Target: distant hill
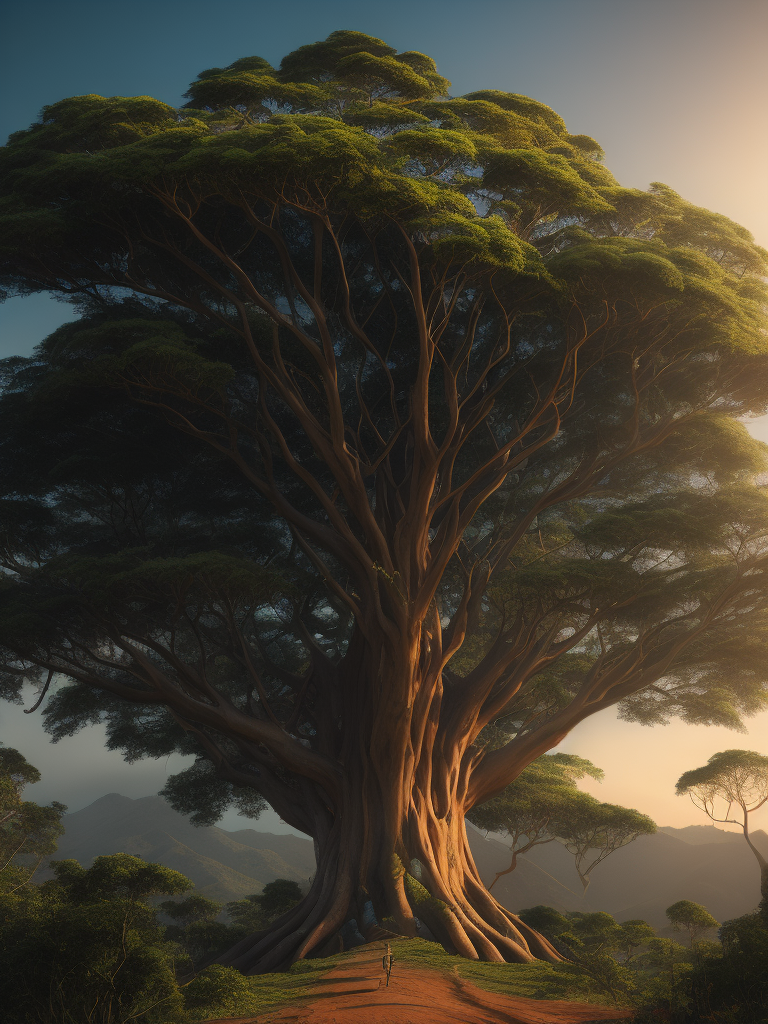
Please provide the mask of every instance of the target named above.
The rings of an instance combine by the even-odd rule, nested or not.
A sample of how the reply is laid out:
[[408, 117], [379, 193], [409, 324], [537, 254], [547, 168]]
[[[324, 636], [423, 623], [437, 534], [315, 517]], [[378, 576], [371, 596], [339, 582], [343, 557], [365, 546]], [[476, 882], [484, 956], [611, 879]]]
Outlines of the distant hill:
[[[621, 921], [640, 917], [658, 929], [667, 928], [666, 907], [683, 898], [704, 905], [720, 922], [751, 912], [760, 900], [760, 873], [756, 860], [740, 833], [725, 833], [711, 826], [692, 826], [682, 829], [663, 827], [654, 835], [642, 837], [611, 855], [594, 870], [590, 886], [584, 896], [571, 855], [556, 841], [536, 848], [519, 858], [516, 872], [499, 880], [493, 891], [509, 909], [515, 910], [545, 902], [561, 910], [605, 910]], [[500, 867], [508, 867], [510, 856], [500, 841], [493, 849], [484, 846], [485, 859], [476, 858], [483, 882], [489, 884]], [[768, 834], [758, 830], [751, 837], [758, 848], [768, 857]], [[541, 873], [559, 886], [550, 886], [551, 900], [539, 899], [546, 889]], [[529, 865], [526, 874], [515, 879], [524, 864]], [[472, 848], [480, 844], [473, 838]], [[507, 889], [505, 879], [512, 879]]]
[[[583, 896], [578, 878], [576, 887], [566, 885], [559, 876], [547, 867], [525, 857], [519, 857], [514, 871], [499, 878], [491, 892], [501, 904], [511, 910], [518, 910], [537, 905], [548, 905], [562, 912], [573, 910], [588, 911], [594, 909]], [[492, 836], [487, 837], [468, 822], [467, 827], [470, 846], [479, 874], [486, 885], [491, 885], [497, 872], [507, 870], [511, 861], [511, 854], [504, 842]]]
[[193, 881], [198, 890], [211, 898], [224, 902], [259, 892], [267, 882], [279, 877], [304, 882], [315, 872], [313, 841], [290, 835], [276, 835], [248, 829], [230, 832], [214, 827], [196, 827], [158, 796], [133, 799], [114, 793], [103, 797], [81, 810], [64, 816], [65, 832], [58, 845], [54, 859], [73, 858], [88, 867], [96, 856], [120, 852], [138, 855], [148, 861], [156, 861], [181, 872]]
[[[724, 832], [708, 825], [682, 828], [663, 827], [655, 835], [643, 837], [615, 853], [595, 869], [589, 889], [584, 895], [570, 854], [555, 841], [518, 858], [517, 870], [498, 879], [492, 892], [511, 911], [545, 903], [559, 910], [605, 910], [622, 920], [642, 917], [659, 930], [666, 927], [665, 907], [683, 898], [703, 904], [720, 922], [753, 911], [759, 900], [759, 869], [741, 834]], [[88, 867], [97, 855], [126, 851], [185, 873], [202, 893], [224, 903], [260, 891], [267, 882], [281, 876], [304, 884], [315, 871], [313, 841], [292, 835], [279, 835], [248, 829], [231, 832], [215, 827], [196, 827], [158, 796], [134, 799], [111, 793], [81, 810], [64, 816], [65, 831], [54, 858], [73, 858]], [[468, 825], [470, 844], [481, 878], [487, 885], [510, 864], [511, 855], [503, 841]], [[768, 836], [760, 830], [752, 838], [768, 857]]]
[[713, 826], [698, 825], [679, 828], [663, 826], [658, 830], [692, 845], [699, 845], [717, 843], [732, 843], [735, 837], [740, 842], [744, 842], [742, 834], [721, 830]]

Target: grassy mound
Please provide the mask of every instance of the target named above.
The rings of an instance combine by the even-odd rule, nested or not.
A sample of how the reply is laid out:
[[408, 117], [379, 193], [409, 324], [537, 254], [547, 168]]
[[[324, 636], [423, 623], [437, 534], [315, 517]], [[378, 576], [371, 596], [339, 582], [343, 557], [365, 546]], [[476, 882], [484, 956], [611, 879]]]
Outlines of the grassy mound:
[[[590, 992], [583, 979], [573, 973], [572, 965], [551, 965], [541, 962], [526, 964], [489, 963], [472, 961], [448, 953], [438, 944], [420, 938], [392, 940], [391, 947], [395, 960], [392, 978], [396, 984], [398, 968], [407, 967], [451, 973], [485, 990], [499, 995], [547, 1000], [575, 1000], [593, 1002], [601, 1005], [610, 1004], [611, 1000], [599, 994]], [[257, 1015], [306, 998], [315, 984], [326, 974], [357, 954], [357, 949], [325, 958], [298, 961], [286, 972], [246, 977], [229, 968], [214, 966], [203, 971], [184, 991], [191, 1022], [227, 1017]]]

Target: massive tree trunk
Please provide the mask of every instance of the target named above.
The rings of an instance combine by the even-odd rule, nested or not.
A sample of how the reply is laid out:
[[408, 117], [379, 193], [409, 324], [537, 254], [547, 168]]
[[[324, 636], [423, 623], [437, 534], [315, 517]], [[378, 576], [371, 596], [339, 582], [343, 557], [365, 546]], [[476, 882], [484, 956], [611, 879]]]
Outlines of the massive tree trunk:
[[454, 796], [440, 818], [431, 799], [414, 786], [410, 806], [398, 823], [391, 818], [398, 776], [385, 791], [372, 759], [359, 760], [355, 767], [363, 786], [346, 785], [344, 806], [335, 816], [329, 829], [316, 838], [317, 869], [309, 892], [303, 901], [265, 931], [244, 939], [219, 960], [250, 974], [282, 969], [300, 957], [339, 951], [341, 947], [337, 934], [346, 921], [355, 918], [361, 926], [368, 901], [382, 926], [409, 937], [417, 934], [417, 921], [421, 921], [445, 948], [469, 958], [488, 961], [527, 962], [538, 958], [554, 962], [561, 959], [550, 943], [496, 901], [480, 879], [468, 845], [461, 803]]
[[[219, 961], [253, 974], [283, 968], [296, 959], [340, 949], [337, 933], [352, 918], [361, 923], [367, 902], [382, 926], [405, 936], [416, 936], [418, 920], [449, 950], [475, 960], [518, 962], [562, 959], [550, 943], [495, 900], [480, 878], [470, 850], [465, 828], [468, 782], [480, 751], [471, 744], [480, 726], [465, 721], [455, 731], [449, 727], [452, 708], [441, 677], [429, 667], [440, 639], [425, 628], [398, 659], [382, 649], [371, 648], [358, 633], [337, 677], [340, 703], [327, 702], [328, 714], [339, 712], [344, 724], [338, 731], [341, 747], [335, 757], [341, 768], [341, 782], [333, 798], [317, 785], [304, 804], [313, 822], [317, 870], [307, 898], [266, 930], [240, 942]], [[375, 686], [360, 687], [360, 673], [374, 672]], [[361, 700], [361, 690], [368, 690], [368, 700]]]

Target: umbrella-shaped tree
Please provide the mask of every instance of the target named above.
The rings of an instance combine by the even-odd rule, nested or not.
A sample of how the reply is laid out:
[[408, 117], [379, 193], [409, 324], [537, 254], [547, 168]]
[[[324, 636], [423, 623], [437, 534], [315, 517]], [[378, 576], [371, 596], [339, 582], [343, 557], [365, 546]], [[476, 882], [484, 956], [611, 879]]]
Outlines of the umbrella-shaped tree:
[[7, 363], [3, 417], [1, 636], [8, 693], [26, 678], [69, 680], [46, 705], [50, 727], [62, 733], [106, 717], [112, 743], [134, 756], [195, 749], [201, 761], [168, 788], [177, 805], [211, 820], [232, 797], [256, 810], [263, 799], [316, 842], [318, 869], [306, 899], [225, 958], [246, 971], [270, 970], [321, 948], [367, 902], [404, 934], [415, 934], [414, 906], [444, 943], [471, 958], [520, 960], [557, 955], [548, 942], [494, 900], [478, 877], [465, 837], [464, 814], [502, 789], [586, 717], [618, 703], [630, 718], [735, 724], [765, 701], [767, 501], [756, 481], [765, 459], [737, 418], [766, 409], [768, 376], [763, 316], [765, 256], [742, 227], [690, 205], [664, 185], [645, 192], [622, 188], [602, 165], [595, 141], [570, 134], [554, 110], [523, 96], [489, 91], [451, 100], [432, 60], [358, 33], [341, 32], [287, 56], [278, 70], [253, 57], [201, 74], [181, 111], [149, 98], [77, 97], [54, 104], [2, 151], [0, 268], [7, 289], [53, 291], [84, 303], [84, 319], [50, 338], [31, 361]]
[[760, 870], [763, 913], [768, 914], [768, 860], [754, 844], [749, 832], [749, 815], [768, 803], [768, 757], [753, 751], [733, 749], [713, 754], [705, 766], [685, 772], [676, 783], [677, 795], [688, 794], [694, 805], [703, 810], [713, 822], [739, 825], [742, 829], [745, 840], [757, 860]]
[[540, 757], [520, 773], [517, 779], [492, 799], [473, 808], [467, 816], [472, 823], [483, 829], [504, 834], [512, 852], [512, 859], [509, 867], [497, 873], [489, 889], [502, 877], [516, 868], [518, 855], [527, 853], [536, 846], [558, 841], [572, 854], [579, 877], [585, 892], [589, 885], [591, 872], [612, 853], [643, 835], [655, 832], [657, 827], [650, 818], [633, 809], [601, 802], [578, 789], [576, 780], [586, 775], [602, 780], [603, 772], [588, 761], [575, 755], [555, 754]]

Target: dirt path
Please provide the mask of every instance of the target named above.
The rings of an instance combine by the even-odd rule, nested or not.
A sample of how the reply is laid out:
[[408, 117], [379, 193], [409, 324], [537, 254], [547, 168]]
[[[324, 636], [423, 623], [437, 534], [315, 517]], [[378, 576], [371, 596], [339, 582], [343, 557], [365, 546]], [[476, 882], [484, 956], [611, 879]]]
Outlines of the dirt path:
[[214, 1021], [208, 1024], [588, 1024], [599, 1021], [615, 1021], [631, 1019], [633, 1012], [590, 1004], [509, 997], [487, 992], [448, 972], [424, 970], [395, 964], [388, 989], [382, 965], [386, 944], [373, 943], [359, 948], [358, 954], [324, 976], [300, 1005], [289, 1006], [254, 1017]]

